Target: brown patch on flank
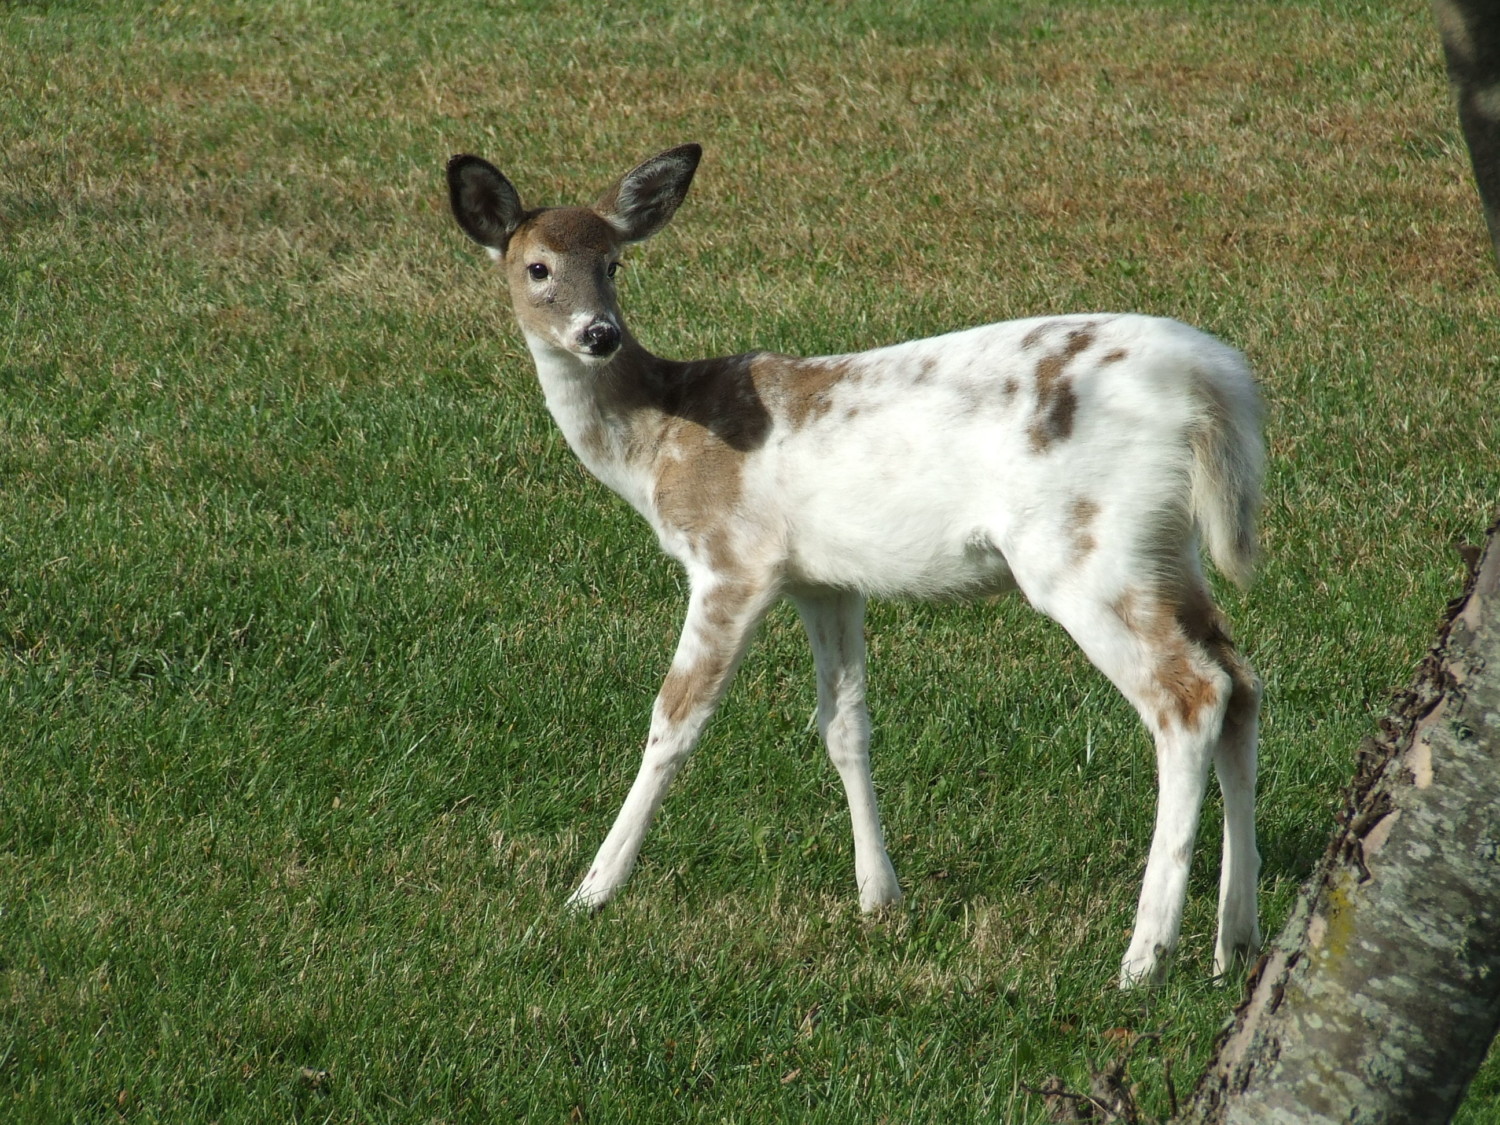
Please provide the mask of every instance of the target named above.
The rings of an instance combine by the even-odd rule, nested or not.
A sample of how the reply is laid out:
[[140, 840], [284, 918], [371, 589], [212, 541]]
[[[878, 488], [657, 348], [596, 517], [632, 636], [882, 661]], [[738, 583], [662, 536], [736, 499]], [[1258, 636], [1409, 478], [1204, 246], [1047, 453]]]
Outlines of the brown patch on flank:
[[1125, 349], [1117, 348], [1106, 353], [1101, 357], [1100, 362], [1101, 366], [1112, 364], [1120, 361], [1126, 358], [1128, 353]]
[[1076, 565], [1080, 565], [1098, 546], [1091, 526], [1099, 511], [1099, 505], [1087, 497], [1076, 497], [1068, 509], [1069, 530], [1074, 551]]
[[1086, 326], [1068, 331], [1061, 351], [1049, 353], [1038, 362], [1035, 377], [1037, 400], [1036, 414], [1028, 430], [1032, 452], [1041, 453], [1057, 441], [1066, 440], [1071, 434], [1078, 399], [1065, 377], [1067, 367], [1076, 356], [1086, 350], [1095, 340], [1094, 328]]
[[1225, 718], [1226, 728], [1243, 726], [1254, 722], [1258, 714], [1261, 695], [1260, 681], [1228, 635], [1227, 624], [1204, 588], [1198, 587], [1188, 592], [1179, 610], [1179, 620], [1185, 635], [1205, 650], [1211, 660], [1231, 677], [1231, 691]]
[[1013, 377], [1008, 377], [1004, 383], [1002, 389], [1007, 398], [1012, 398], [1018, 393], [1020, 388], [1018, 380]]

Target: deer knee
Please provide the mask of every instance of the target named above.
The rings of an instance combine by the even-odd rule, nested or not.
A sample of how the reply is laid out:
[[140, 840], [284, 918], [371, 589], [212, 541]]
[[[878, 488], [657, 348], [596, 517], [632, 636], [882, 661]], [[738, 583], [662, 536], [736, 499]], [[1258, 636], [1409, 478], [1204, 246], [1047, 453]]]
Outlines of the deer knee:
[[840, 706], [825, 724], [823, 732], [831, 761], [840, 769], [868, 760], [869, 722], [867, 709], [861, 704]]

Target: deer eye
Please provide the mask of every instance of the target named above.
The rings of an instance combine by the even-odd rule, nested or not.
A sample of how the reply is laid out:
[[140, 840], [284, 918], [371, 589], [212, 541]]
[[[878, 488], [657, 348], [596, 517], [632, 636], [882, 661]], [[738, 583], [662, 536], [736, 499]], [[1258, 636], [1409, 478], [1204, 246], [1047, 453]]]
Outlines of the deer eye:
[[620, 265], [620, 262], [612, 262], [608, 265], [607, 272], [607, 276], [611, 278], [615, 277]]
[[547, 266], [542, 263], [532, 263], [527, 266], [527, 272], [530, 278], [534, 281], [544, 281], [550, 276], [550, 272]]

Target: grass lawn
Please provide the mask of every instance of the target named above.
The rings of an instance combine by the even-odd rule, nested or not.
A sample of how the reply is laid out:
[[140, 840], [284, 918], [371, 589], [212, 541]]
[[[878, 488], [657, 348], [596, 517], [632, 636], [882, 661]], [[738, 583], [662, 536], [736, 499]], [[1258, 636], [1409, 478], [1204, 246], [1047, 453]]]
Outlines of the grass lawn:
[[[0, 7], [0, 1099], [0, 1119], [19, 1121], [1041, 1121], [1044, 1077], [1085, 1084], [1089, 1066], [1139, 1034], [1131, 1070], [1152, 1113], [1191, 1087], [1237, 991], [1209, 985], [1219, 814], [1208, 808], [1176, 974], [1161, 990], [1115, 991], [1155, 807], [1151, 748], [1132, 712], [1055, 627], [1019, 604], [871, 608], [875, 777], [908, 909], [881, 922], [858, 916], [843, 794], [811, 731], [812, 664], [790, 610], [773, 615], [707, 738], [675, 788], [626, 893], [595, 919], [560, 912], [629, 786], [686, 589], [636, 516], [584, 474], [553, 429], [496, 277], [448, 216], [441, 170], [450, 152], [475, 151], [502, 166], [529, 202], [582, 202], [639, 158], [688, 139], [707, 149], [693, 192], [671, 229], [633, 255], [621, 287], [635, 333], [658, 353], [837, 352], [1033, 313], [1128, 309], [1178, 317], [1222, 336], [1252, 357], [1271, 409], [1263, 569], [1250, 594], [1224, 593], [1229, 618], [1266, 681], [1261, 815], [1264, 920], [1273, 934], [1321, 848], [1358, 744], [1425, 648], [1499, 493], [1500, 298], [1427, 4], [877, 3], [778, 5], [181, 0]], [[1500, 1066], [1491, 1060], [1461, 1120], [1500, 1121]]]

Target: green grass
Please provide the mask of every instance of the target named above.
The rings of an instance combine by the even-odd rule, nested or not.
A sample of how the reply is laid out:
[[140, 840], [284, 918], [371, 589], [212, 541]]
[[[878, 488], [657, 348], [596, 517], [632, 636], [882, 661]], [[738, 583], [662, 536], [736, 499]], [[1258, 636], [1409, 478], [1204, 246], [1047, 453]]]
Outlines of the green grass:
[[[1451, 543], [1478, 538], [1497, 497], [1500, 302], [1426, 4], [894, 5], [852, 0], [803, 12], [746, 5], [122, 3], [18, 3], [0, 16], [0, 829], [0, 1117], [20, 1121], [1041, 1121], [1032, 1087], [1054, 1072], [1078, 1086], [1127, 1031], [1148, 1034], [1132, 1065], [1149, 1109], [1166, 1112], [1166, 1070], [1185, 1093], [1236, 993], [1208, 985], [1218, 831], [1203, 832], [1177, 974], [1149, 996], [1114, 991], [1153, 813], [1151, 750], [1133, 715], [1057, 630], [1019, 606], [877, 606], [870, 620], [877, 785], [910, 909], [884, 922], [857, 916], [843, 797], [811, 733], [812, 672], [792, 614], [775, 615], [665, 810], [626, 894], [596, 919], [559, 911], [629, 785], [685, 593], [640, 520], [584, 475], [550, 424], [496, 280], [447, 216], [441, 166], [452, 151], [476, 151], [503, 166], [530, 203], [581, 201], [638, 158], [690, 139], [708, 155], [675, 227], [635, 255], [623, 291], [638, 336], [668, 356], [767, 348], [826, 353], [1030, 313], [1129, 308], [1184, 318], [1247, 350], [1272, 407], [1264, 569], [1254, 592], [1225, 602], [1268, 687], [1263, 748], [1264, 913], [1273, 933], [1323, 844], [1357, 745], [1428, 643], [1462, 570]], [[1500, 1120], [1500, 1069], [1490, 1064], [1463, 1120]]]

